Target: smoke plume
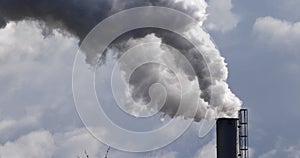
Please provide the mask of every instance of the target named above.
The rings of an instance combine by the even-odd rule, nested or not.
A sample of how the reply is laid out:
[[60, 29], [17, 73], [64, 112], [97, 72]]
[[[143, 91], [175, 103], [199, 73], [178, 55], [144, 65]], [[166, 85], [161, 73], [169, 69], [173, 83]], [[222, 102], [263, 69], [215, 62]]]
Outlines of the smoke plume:
[[[191, 0], [0, 0], [0, 28], [5, 27], [7, 23], [11, 21], [32, 20], [39, 21], [43, 27], [45, 35], [49, 34], [54, 29], [76, 36], [81, 42], [93, 27], [107, 17], [125, 9], [141, 6], [163, 6], [179, 10], [193, 17], [199, 22], [197, 25], [189, 27], [184, 33], [188, 39], [185, 39], [176, 34], [169, 31], [155, 28], [146, 28], [133, 30], [119, 37], [111, 43], [108, 49], [117, 54], [117, 57], [121, 57], [123, 53], [135, 45], [148, 41], [160, 42], [162, 46], [149, 49], [158, 53], [165, 62], [179, 62], [176, 56], [165, 56], [166, 52], [170, 54], [174, 54], [175, 49], [181, 52], [184, 57], [189, 61], [195, 71], [195, 75], [186, 70], [184, 66], [180, 65], [179, 69], [182, 69], [182, 76], [187, 77], [194, 87], [190, 87], [191, 91], [199, 91], [199, 100], [198, 110], [195, 117], [190, 113], [187, 106], [185, 111], [177, 113], [179, 101], [180, 103], [178, 84], [174, 78], [174, 74], [161, 66], [154, 65], [142, 67], [135, 72], [130, 79], [129, 85], [131, 90], [128, 96], [132, 97], [135, 102], [140, 102], [145, 103], [152, 102], [148, 91], [151, 84], [158, 82], [163, 83], [168, 94], [165, 103], [162, 107], [155, 107], [155, 103], [148, 109], [155, 109], [171, 117], [182, 116], [199, 121], [209, 115], [218, 115], [218, 117], [235, 117], [237, 112], [241, 105], [241, 101], [232, 93], [226, 81], [228, 72], [224, 59], [211, 41], [209, 34], [203, 32], [199, 32], [197, 28], [201, 27], [206, 18], [205, 10], [206, 8], [206, 2], [202, 0], [195, 1]], [[105, 54], [99, 61], [96, 54], [87, 54], [87, 63], [91, 65], [101, 64], [105, 64]], [[188, 40], [198, 41], [201, 50], [200, 54]], [[129, 109], [136, 110], [137, 116], [139, 112], [130, 102], [127, 104]], [[191, 102], [195, 101], [195, 98], [190, 98]], [[165, 44], [171, 46], [166, 48]], [[120, 70], [126, 72], [125, 68]], [[157, 99], [156, 103], [162, 101]], [[138, 59], [139, 55], [134, 58]]]
[[5, 26], [7, 22], [13, 21], [30, 20], [37, 20], [43, 23], [47, 26], [47, 29], [57, 29], [68, 32], [82, 40], [93, 27], [107, 17], [122, 10], [142, 6], [165, 6], [177, 9], [192, 15], [197, 18], [196, 11], [197, 13], [197, 8], [194, 6], [188, 6], [184, 4], [187, 3], [181, 0], [177, 2], [169, 0], [130, 0], [126, 1], [122, 0], [0, 0], [0, 28]]

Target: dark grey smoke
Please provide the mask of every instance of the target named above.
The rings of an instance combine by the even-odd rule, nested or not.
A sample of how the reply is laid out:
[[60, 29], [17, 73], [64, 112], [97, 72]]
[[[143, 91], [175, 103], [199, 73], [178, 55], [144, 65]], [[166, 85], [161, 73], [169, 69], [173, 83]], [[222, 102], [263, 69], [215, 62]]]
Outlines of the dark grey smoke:
[[169, 0], [0, 0], [0, 28], [4, 27], [7, 23], [11, 21], [32, 20], [37, 20], [45, 23], [46, 26], [51, 29], [59, 29], [67, 32], [72, 34], [76, 36], [81, 40], [85, 37], [90, 30], [97, 24], [110, 15], [122, 10], [135, 7], [142, 6], [165, 6], [177, 9], [185, 12], [192, 15], [193, 12], [196, 11], [196, 7], [183, 8], [182, 2], [176, 3]]
[[96, 24], [109, 15], [112, 7], [112, 1], [106, 0], [0, 0], [0, 19], [2, 18], [6, 23], [10, 21], [33, 20], [37, 20], [45, 23], [48, 28], [55, 29], [60, 29], [68, 32], [82, 39]]
[[6, 21], [5, 23], [4, 19], [0, 18], [0, 29], [5, 27], [6, 25]]

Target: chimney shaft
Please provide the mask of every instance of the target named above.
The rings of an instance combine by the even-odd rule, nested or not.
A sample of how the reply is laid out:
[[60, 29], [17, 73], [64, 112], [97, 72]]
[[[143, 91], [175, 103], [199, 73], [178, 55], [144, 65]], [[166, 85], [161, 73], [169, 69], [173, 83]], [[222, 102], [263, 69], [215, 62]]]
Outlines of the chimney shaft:
[[238, 127], [237, 129], [238, 123], [238, 119], [236, 118], [219, 118], [217, 121], [217, 158], [237, 158], [238, 156]]

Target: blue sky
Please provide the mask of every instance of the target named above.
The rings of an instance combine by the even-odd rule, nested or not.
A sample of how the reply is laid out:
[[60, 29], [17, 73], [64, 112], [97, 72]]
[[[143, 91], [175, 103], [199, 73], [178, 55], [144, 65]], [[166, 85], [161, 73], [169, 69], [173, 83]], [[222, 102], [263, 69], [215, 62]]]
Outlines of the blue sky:
[[[299, 11], [300, 1], [296, 0], [209, 0], [207, 9], [208, 17], [204, 24], [205, 29], [211, 36], [226, 62], [229, 70], [228, 82], [233, 92], [242, 100], [245, 107], [249, 109], [249, 128], [251, 157], [266, 158], [280, 158], [285, 157], [300, 158], [300, 141], [299, 137], [300, 129], [299, 121], [300, 101], [300, 16]], [[44, 37], [40, 25], [36, 22], [26, 20], [17, 23], [11, 22], [4, 28], [0, 29], [0, 156], [7, 158], [32, 158], [43, 157], [47, 158], [54, 157], [58, 158], [73, 157], [77, 155], [83, 155], [83, 150], [87, 150], [91, 157], [104, 157], [107, 146], [98, 141], [87, 132], [76, 112], [72, 96], [71, 82], [73, 61], [78, 48], [78, 39], [70, 35], [63, 34], [55, 30], [52, 35]], [[110, 157], [143, 157], [147, 158], [214, 157], [215, 153], [215, 131], [213, 130], [205, 137], [201, 139], [197, 137], [199, 124], [194, 122], [187, 132], [175, 142], [164, 148], [152, 152], [135, 154], [123, 152], [114, 149], [110, 150]]]

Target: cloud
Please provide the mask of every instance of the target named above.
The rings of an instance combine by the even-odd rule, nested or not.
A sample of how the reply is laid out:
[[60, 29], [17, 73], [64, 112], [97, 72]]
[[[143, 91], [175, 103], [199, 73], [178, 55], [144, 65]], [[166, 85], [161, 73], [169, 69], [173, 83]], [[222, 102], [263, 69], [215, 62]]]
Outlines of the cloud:
[[[63, 131], [71, 128], [80, 126], [81, 123], [76, 113], [72, 98], [71, 83], [72, 64], [74, 55], [78, 48], [77, 44], [78, 40], [65, 36], [55, 31], [53, 35], [46, 38], [43, 36], [37, 22], [23, 21], [18, 23], [12, 22], [7, 24], [5, 28], [0, 30], [0, 87], [0, 104], [0, 132], [2, 136], [0, 142], [16, 138], [31, 131], [41, 128], [51, 129], [49, 131]], [[58, 119], [61, 122], [57, 123]]]
[[67, 157], [74, 158], [78, 155], [79, 156], [83, 155], [84, 150], [86, 150], [88, 154], [91, 158], [102, 157], [104, 157], [105, 152], [107, 147], [96, 139], [84, 128], [80, 128], [78, 129], [74, 129], [73, 131], [58, 133], [53, 134], [53, 138], [55, 141], [56, 146], [56, 150], [53, 153], [53, 157], [60, 158], [65, 158]]
[[259, 43], [263, 44], [267, 44], [270, 47], [274, 49], [280, 48], [281, 49], [285, 51], [283, 52], [293, 52], [297, 50], [299, 50], [300, 38], [300, 22], [291, 22], [284, 20], [278, 19], [268, 16], [267, 17], [263, 17], [257, 18], [253, 26], [253, 31], [255, 36]]
[[209, 30], [215, 31], [226, 32], [230, 31], [236, 27], [239, 22], [239, 18], [236, 14], [232, 12], [233, 5], [231, 0], [209, 0], [208, 3], [207, 12], [208, 16], [204, 26]]
[[195, 157], [196, 158], [200, 158], [204, 157], [209, 158], [217, 157], [216, 148], [216, 138], [214, 135], [214, 138], [200, 149], [198, 151]]
[[261, 158], [270, 158], [274, 157], [277, 153], [277, 150], [273, 149], [265, 153], [258, 157]]
[[50, 158], [53, 156], [53, 152], [55, 149], [55, 145], [54, 140], [52, 136], [49, 132], [45, 131], [36, 131], [24, 136], [20, 137], [20, 138], [13, 142], [8, 142], [1, 146], [0, 147], [0, 153], [2, 157], [9, 158], [22, 158], [26, 157], [27, 158], [39, 158], [41, 157], [46, 158]]
[[91, 158], [99, 157], [103, 157], [105, 153], [107, 147], [101, 143], [91, 135], [85, 128], [79, 128], [69, 132], [56, 133], [52, 134], [46, 130], [39, 130], [31, 132], [28, 134], [21, 137], [14, 141], [9, 141], [4, 144], [0, 146], [0, 156], [7, 158], [25, 158], [23, 157], [30, 158], [50, 158], [54, 157], [59, 158], [64, 158], [68, 157], [72, 158], [76, 158], [77, 155], [82, 156], [85, 149]]
[[280, 137], [278, 138], [277, 139], [275, 144], [269, 151], [265, 151], [267, 152], [261, 154], [258, 158], [272, 158], [276, 156], [277, 157], [295, 158], [300, 158], [300, 145], [299, 140], [297, 144], [286, 144], [286, 139]]
[[16, 119], [5, 119], [0, 121], [0, 135], [2, 135], [1, 139], [0, 137], [0, 142], [4, 142], [13, 138], [14, 138], [14, 136], [20, 135], [24, 133], [26, 133], [34, 129], [38, 126], [39, 120], [38, 122], [40, 114], [35, 114], [37, 115], [32, 115], [30, 116], [28, 115], [18, 120]]
[[156, 155], [150, 158], [176, 158], [177, 152], [173, 151], [169, 152], [161, 153], [159, 153]]
[[288, 157], [295, 158], [300, 158], [300, 150], [299, 143], [298, 145], [290, 146], [285, 150], [288, 154]]

